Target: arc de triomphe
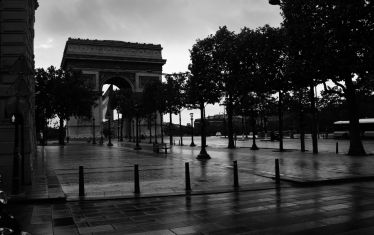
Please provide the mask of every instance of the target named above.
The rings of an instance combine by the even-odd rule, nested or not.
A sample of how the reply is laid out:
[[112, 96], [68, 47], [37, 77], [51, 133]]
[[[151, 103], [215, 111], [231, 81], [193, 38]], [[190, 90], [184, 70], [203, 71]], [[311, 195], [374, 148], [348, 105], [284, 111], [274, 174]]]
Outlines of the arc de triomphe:
[[[161, 80], [162, 72], [162, 66], [167, 62], [162, 57], [162, 49], [161, 45], [134, 43], [118, 41], [104, 40], [73, 39], [69, 38], [65, 46], [61, 67], [64, 69], [82, 70], [82, 75], [89, 85], [95, 91], [102, 91], [103, 84], [113, 84], [120, 88], [130, 88], [135, 95], [140, 95], [143, 90], [146, 83], [156, 79]], [[102, 96], [95, 102], [100, 105], [92, 106], [95, 129], [92, 120], [71, 117], [67, 124], [67, 135], [71, 138], [91, 138], [93, 134], [93, 129], [95, 130], [95, 136], [98, 137], [103, 133], [103, 128], [102, 121], [104, 117], [103, 115]], [[143, 120], [140, 124], [140, 134], [148, 135], [148, 124]], [[123, 134], [126, 135], [132, 130], [124, 122], [124, 127]], [[157, 117], [159, 123], [160, 116]]]

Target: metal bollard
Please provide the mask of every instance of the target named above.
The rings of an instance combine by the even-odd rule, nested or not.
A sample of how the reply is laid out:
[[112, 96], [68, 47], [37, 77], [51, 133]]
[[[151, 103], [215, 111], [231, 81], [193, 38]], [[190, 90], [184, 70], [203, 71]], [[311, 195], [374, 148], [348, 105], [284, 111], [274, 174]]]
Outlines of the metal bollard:
[[187, 192], [191, 191], [190, 177], [189, 164], [187, 161], [185, 164], [185, 182], [186, 190]]
[[239, 187], [238, 172], [237, 161], [233, 161], [234, 173], [234, 188], [236, 189], [240, 188]]
[[134, 193], [136, 194], [140, 194], [139, 176], [139, 171], [138, 166], [136, 163], [134, 166]]
[[275, 176], [276, 184], [279, 185], [280, 183], [280, 176], [279, 163], [279, 159], [275, 159]]
[[83, 166], [79, 166], [79, 196], [81, 197], [85, 196], [84, 180], [84, 171]]
[[340, 153], [339, 152], [338, 146], [338, 142], [336, 142], [336, 154]]

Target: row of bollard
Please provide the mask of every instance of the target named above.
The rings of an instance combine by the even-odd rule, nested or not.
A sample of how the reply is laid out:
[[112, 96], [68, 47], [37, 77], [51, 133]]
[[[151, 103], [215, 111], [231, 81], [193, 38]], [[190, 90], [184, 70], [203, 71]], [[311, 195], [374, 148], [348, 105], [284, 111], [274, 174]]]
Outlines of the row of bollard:
[[[79, 194], [80, 198], [85, 196], [84, 177], [84, 171], [83, 166], [79, 166]], [[140, 186], [139, 173], [139, 169], [138, 164], [134, 164], [134, 193], [136, 194], [140, 194]], [[185, 189], [187, 193], [191, 192], [191, 184], [190, 175], [189, 164], [187, 161], [185, 164]], [[238, 168], [237, 161], [233, 161], [233, 166], [234, 188], [236, 191], [239, 189], [239, 185]], [[277, 188], [280, 184], [280, 176], [279, 163], [279, 159], [275, 159], [275, 182], [277, 186]]]

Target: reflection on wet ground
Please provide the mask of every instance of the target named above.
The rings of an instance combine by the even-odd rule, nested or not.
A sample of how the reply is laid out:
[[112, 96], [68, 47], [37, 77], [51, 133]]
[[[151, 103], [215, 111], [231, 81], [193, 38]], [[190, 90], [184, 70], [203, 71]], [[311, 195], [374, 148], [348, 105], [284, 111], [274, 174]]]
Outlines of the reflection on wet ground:
[[170, 197], [160, 197], [113, 200], [87, 201], [68, 202], [61, 204], [45, 204], [10, 205], [10, 209], [19, 220], [25, 230], [34, 234], [122, 234], [139, 235], [150, 234], [154, 235], [211, 234], [332, 234], [374, 234], [374, 182], [357, 183], [311, 187], [272, 189], [256, 191]]
[[[223, 190], [232, 190], [233, 182], [233, 160], [238, 161], [240, 187], [245, 188], [258, 184], [262, 184], [266, 186], [273, 185], [274, 169], [274, 159], [278, 158], [280, 163], [280, 173], [283, 180], [302, 182], [330, 180], [366, 176], [374, 176], [372, 172], [374, 161], [372, 156], [352, 157], [330, 151], [322, 151], [317, 156], [307, 152], [303, 153], [297, 150], [297, 140], [285, 140], [285, 146], [291, 146], [294, 150], [283, 152], [278, 152], [270, 148], [264, 148], [262, 145], [271, 141], [258, 141], [258, 146], [263, 149], [253, 151], [244, 146], [252, 144], [250, 140], [240, 142], [243, 147], [235, 149], [228, 149], [223, 147], [224, 139], [217, 137], [210, 137], [208, 141], [208, 151], [212, 158], [206, 162], [195, 159], [199, 152], [199, 147], [179, 146], [173, 146], [168, 154], [159, 154], [153, 153], [151, 145], [142, 143], [143, 150], [133, 151], [133, 143], [124, 142], [111, 147], [81, 143], [72, 143], [64, 147], [56, 146], [39, 147], [39, 153], [34, 163], [37, 174], [48, 176], [43, 181], [56, 181], [60, 183], [63, 191], [69, 199], [76, 199], [78, 195], [78, 166], [84, 166], [86, 197], [100, 197], [133, 196], [134, 186], [134, 163], [139, 165], [141, 195], [159, 195], [184, 193], [184, 162], [190, 162], [191, 185], [193, 192], [200, 192], [218, 189]], [[322, 140], [320, 144], [320, 149], [327, 149], [332, 146], [335, 151], [334, 140]], [[370, 151], [374, 146], [373, 142], [365, 142], [365, 147]], [[340, 143], [341, 148], [346, 148], [346, 144]], [[188, 144], [188, 138], [183, 141]], [[277, 141], [271, 144], [277, 145]], [[36, 190], [35, 194], [41, 193]]]

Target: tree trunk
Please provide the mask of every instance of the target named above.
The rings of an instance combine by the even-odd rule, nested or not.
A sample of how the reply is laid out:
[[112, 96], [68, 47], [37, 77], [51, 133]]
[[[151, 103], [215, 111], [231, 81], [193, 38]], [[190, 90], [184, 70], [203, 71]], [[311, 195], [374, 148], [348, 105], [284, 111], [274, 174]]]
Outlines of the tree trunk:
[[127, 129], [128, 133], [128, 137], [130, 143], [132, 140], [132, 121], [129, 117], [127, 120], [128, 124], [128, 131]]
[[244, 116], [244, 120], [245, 130], [245, 138], [248, 139], [248, 128], [249, 130], [248, 125], [247, 116]]
[[267, 120], [266, 116], [264, 116], [263, 121], [263, 128], [266, 135], [267, 135], [268, 131], [267, 126]]
[[181, 116], [181, 111], [179, 111], [179, 124], [180, 138], [180, 146], [183, 146], [183, 133], [182, 129]]
[[205, 160], [210, 159], [210, 157], [206, 150], [206, 141], [205, 124], [205, 107], [203, 102], [201, 105], [200, 103], [201, 121], [201, 149], [199, 154], [197, 157], [197, 159], [201, 160]]
[[42, 142], [43, 140], [42, 146], [46, 146], [48, 144], [47, 139], [48, 141], [48, 122], [46, 119], [45, 122], [43, 125], [43, 137]]
[[163, 116], [161, 112], [160, 113], [160, 123], [161, 137], [161, 144], [165, 143], [164, 142], [164, 138], [163, 140], [164, 137], [163, 134]]
[[304, 122], [304, 115], [303, 111], [300, 111], [299, 116], [299, 124], [300, 136], [301, 152], [305, 152], [305, 139]]
[[228, 120], [228, 148], [231, 149], [235, 148], [234, 140], [233, 135], [233, 110], [231, 98], [232, 97], [228, 96], [227, 101], [227, 107], [226, 105]]
[[226, 118], [224, 113], [223, 125], [224, 123], [224, 136], [226, 139], [227, 135], [227, 131]]
[[123, 115], [122, 115], [120, 127], [120, 140], [122, 143], [123, 139], [123, 124], [124, 120]]
[[252, 111], [252, 123], [253, 137], [253, 141], [252, 145], [251, 150], [257, 150], [259, 149], [256, 144], [256, 123], [255, 114], [253, 110]]
[[279, 90], [279, 99], [278, 106], [279, 130], [279, 151], [284, 151], [283, 144], [283, 109], [283, 105], [282, 103], [283, 95], [281, 90]]
[[346, 79], [345, 78], [345, 82], [347, 87], [346, 96], [350, 112], [349, 113], [349, 119], [350, 123], [349, 128], [350, 146], [349, 148], [348, 155], [357, 156], [367, 155], [366, 154], [366, 153], [361, 140], [359, 121], [359, 117], [358, 113], [359, 113], [356, 93], [351, 79], [350, 77]]
[[59, 120], [59, 143], [60, 145], [64, 145], [65, 144], [64, 139], [65, 136], [63, 123], [64, 121], [64, 119], [60, 117]]
[[173, 144], [173, 140], [172, 129], [172, 123], [173, 125], [172, 120], [172, 113], [171, 112], [169, 113], [170, 121], [169, 136], [170, 142], [170, 146], [174, 145]]
[[148, 117], [149, 134], [149, 143], [152, 143], [152, 118], [150, 114]]
[[313, 82], [310, 86], [309, 92], [310, 96], [311, 107], [312, 125], [312, 140], [313, 150], [313, 154], [317, 154], [318, 153], [318, 149], [317, 128], [316, 108], [315, 101], [314, 87]]
[[155, 134], [153, 135], [155, 135], [154, 139], [156, 140], [153, 142], [157, 144], [158, 143], [157, 136], [157, 111], [155, 114], [155, 118], [154, 122], [155, 126], [155, 131], [154, 129]]

